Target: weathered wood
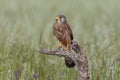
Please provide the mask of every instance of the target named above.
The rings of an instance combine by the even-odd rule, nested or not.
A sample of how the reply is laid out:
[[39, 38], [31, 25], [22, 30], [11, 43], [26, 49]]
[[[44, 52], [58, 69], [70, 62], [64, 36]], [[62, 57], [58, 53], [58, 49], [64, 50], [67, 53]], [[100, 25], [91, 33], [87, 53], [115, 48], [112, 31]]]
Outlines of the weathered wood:
[[51, 55], [55, 55], [61, 57], [70, 57], [73, 61], [74, 59], [75, 64], [77, 68], [78, 74], [78, 80], [90, 80], [90, 78], [88, 66], [88, 61], [86, 56], [83, 52], [79, 45], [76, 41], [72, 41], [72, 49], [78, 54], [73, 54], [69, 52], [59, 49], [55, 50], [49, 50], [41, 48], [39, 51], [39, 53], [44, 54]]

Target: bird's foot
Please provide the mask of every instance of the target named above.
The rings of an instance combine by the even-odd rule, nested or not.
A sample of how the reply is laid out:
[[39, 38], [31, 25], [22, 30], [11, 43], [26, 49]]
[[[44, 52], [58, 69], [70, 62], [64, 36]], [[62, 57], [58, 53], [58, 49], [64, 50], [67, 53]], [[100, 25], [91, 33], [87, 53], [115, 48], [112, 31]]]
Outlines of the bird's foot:
[[69, 50], [66, 46], [65, 51], [69, 51]]

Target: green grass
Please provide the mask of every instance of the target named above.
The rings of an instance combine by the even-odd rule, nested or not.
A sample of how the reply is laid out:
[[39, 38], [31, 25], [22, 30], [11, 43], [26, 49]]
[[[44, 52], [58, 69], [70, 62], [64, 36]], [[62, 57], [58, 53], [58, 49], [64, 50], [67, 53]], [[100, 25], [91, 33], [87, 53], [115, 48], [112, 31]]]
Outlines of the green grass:
[[65, 66], [63, 58], [59, 58], [57, 57], [39, 54], [37, 50], [42, 47], [44, 48], [51, 49], [56, 49], [58, 42], [56, 38], [54, 36], [52, 32], [52, 28], [55, 21], [55, 16], [62, 13], [63, 14], [67, 17], [67, 21], [69, 22], [72, 27], [72, 28], [74, 35], [75, 40], [78, 41], [84, 50], [89, 62], [89, 66], [91, 78], [91, 80], [119, 80], [120, 78], [120, 4], [119, 6], [120, 1], [118, 0], [81, 0], [77, 1], [67, 0], [59, 0], [61, 1], [55, 0], [50, 0], [52, 1], [44, 0], [0, 0], [0, 80], [18, 80], [18, 78], [21, 80], [77, 80], [77, 71], [73, 70], [76, 68], [69, 69]]

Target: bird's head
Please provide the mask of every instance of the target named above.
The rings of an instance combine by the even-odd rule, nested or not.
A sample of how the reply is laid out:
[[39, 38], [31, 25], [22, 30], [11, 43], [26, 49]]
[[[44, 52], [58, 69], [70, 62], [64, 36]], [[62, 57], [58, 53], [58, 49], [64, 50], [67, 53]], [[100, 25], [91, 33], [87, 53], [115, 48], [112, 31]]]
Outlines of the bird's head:
[[62, 23], [66, 23], [66, 17], [63, 15], [57, 15], [56, 18], [56, 22]]

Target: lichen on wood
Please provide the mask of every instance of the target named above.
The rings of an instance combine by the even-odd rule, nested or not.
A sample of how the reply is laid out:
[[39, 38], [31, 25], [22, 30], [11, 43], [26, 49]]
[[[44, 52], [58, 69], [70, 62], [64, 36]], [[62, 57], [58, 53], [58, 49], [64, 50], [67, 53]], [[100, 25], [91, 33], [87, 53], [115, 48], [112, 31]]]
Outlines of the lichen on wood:
[[82, 50], [80, 46], [76, 41], [72, 41], [72, 50], [75, 51], [76, 54], [71, 54], [73, 53], [69, 52], [59, 49], [53, 50], [49, 50], [42, 48], [39, 50], [39, 53], [43, 54], [52, 55], [58, 56], [61, 57], [68, 57], [72, 59], [74, 61], [77, 68], [78, 74], [78, 80], [90, 80], [89, 70], [87, 57], [86, 56]]

